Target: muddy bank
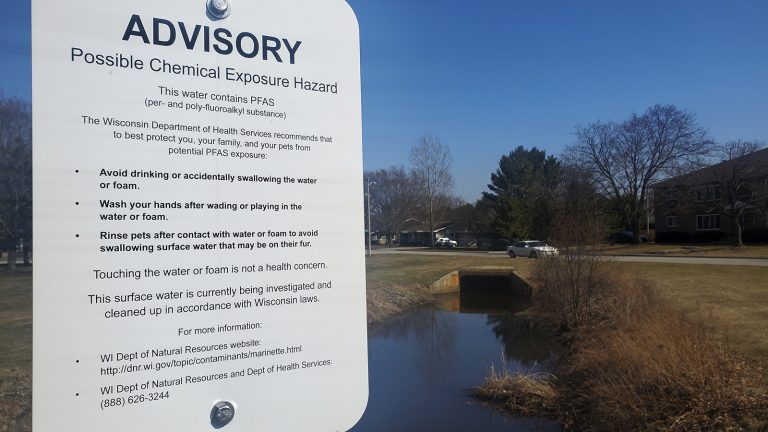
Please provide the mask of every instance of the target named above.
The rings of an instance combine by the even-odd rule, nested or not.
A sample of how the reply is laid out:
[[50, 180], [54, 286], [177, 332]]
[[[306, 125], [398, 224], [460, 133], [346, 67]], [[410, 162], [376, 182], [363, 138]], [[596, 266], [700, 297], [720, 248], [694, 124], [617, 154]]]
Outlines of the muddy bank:
[[433, 300], [432, 294], [429, 292], [428, 287], [413, 283], [415, 284], [400, 284], [384, 285], [367, 288], [367, 304], [368, 324], [374, 324], [379, 323], [398, 315], [425, 305], [431, 304]]

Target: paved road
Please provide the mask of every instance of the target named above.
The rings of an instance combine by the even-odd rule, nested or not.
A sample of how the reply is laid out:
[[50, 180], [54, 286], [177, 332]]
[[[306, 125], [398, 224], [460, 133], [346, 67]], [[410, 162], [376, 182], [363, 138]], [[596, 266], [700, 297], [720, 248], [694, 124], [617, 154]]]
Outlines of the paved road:
[[[603, 256], [604, 259], [628, 262], [655, 263], [673, 263], [688, 264], [711, 265], [732, 265], [755, 266], [763, 266], [768, 267], [768, 259], [764, 258], [734, 258], [712, 257], [687, 257], [665, 256], [636, 256], [632, 255], [622, 256]], [[433, 251], [421, 248], [384, 248], [372, 250], [374, 255], [391, 254], [412, 254], [427, 255], [460, 256], [467, 255], [497, 257], [507, 255], [502, 251], [483, 252], [477, 251], [449, 250], [443, 250]]]
[[423, 248], [413, 247], [415, 248], [389, 248], [373, 249], [372, 253], [375, 255], [398, 254], [432, 255], [447, 256], [464, 256], [468, 255], [477, 256], [496, 256], [494, 257], [506, 256], [506, 252], [502, 251], [478, 251], [456, 250], [431, 250]]

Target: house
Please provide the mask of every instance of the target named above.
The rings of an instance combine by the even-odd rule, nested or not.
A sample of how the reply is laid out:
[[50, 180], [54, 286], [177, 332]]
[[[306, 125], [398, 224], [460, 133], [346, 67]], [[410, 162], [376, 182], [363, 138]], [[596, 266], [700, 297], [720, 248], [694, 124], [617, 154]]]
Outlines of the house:
[[404, 224], [399, 234], [399, 244], [405, 246], [430, 246], [431, 244], [430, 233], [435, 240], [442, 237], [447, 237], [446, 231], [450, 226], [450, 224], [446, 223], [437, 226], [432, 232], [428, 225], [422, 222], [412, 219]]
[[768, 199], [768, 149], [763, 149], [744, 156], [716, 164], [651, 185], [654, 192], [654, 206], [656, 237], [658, 241], [709, 241], [734, 236], [740, 228], [745, 234], [750, 233], [763, 232], [763, 237], [768, 229], [768, 215], [765, 210]]

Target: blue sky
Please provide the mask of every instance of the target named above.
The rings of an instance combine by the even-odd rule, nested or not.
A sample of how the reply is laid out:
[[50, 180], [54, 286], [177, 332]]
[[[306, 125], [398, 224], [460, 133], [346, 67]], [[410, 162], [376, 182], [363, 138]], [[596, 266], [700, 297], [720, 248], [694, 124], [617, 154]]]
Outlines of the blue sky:
[[[449, 145], [453, 155], [457, 194], [471, 202], [480, 196], [501, 155], [520, 145], [537, 146], [557, 155], [573, 140], [574, 126], [597, 120], [621, 120], [656, 103], [673, 104], [696, 113], [701, 124], [719, 141], [743, 138], [768, 140], [768, 15], [768, 2], [761, 0], [746, 1], [699, 0], [619, 2], [615, 1], [417, 0], [347, 0], [357, 14], [361, 29], [365, 169], [408, 164], [408, 149], [422, 134], [433, 133]], [[6, 94], [30, 98], [29, 2], [6, 3], [0, 18], [0, 89]]]

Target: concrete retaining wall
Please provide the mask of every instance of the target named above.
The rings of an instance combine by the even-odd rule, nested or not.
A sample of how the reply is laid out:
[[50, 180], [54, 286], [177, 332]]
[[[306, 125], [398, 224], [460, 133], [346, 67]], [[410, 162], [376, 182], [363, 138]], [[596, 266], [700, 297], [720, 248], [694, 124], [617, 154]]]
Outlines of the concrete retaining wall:
[[441, 294], [458, 293], [469, 290], [476, 291], [498, 291], [507, 292], [513, 295], [523, 298], [532, 298], [532, 286], [527, 280], [513, 270], [508, 269], [490, 268], [475, 268], [454, 271], [444, 276], [429, 286], [429, 289], [432, 294]]

